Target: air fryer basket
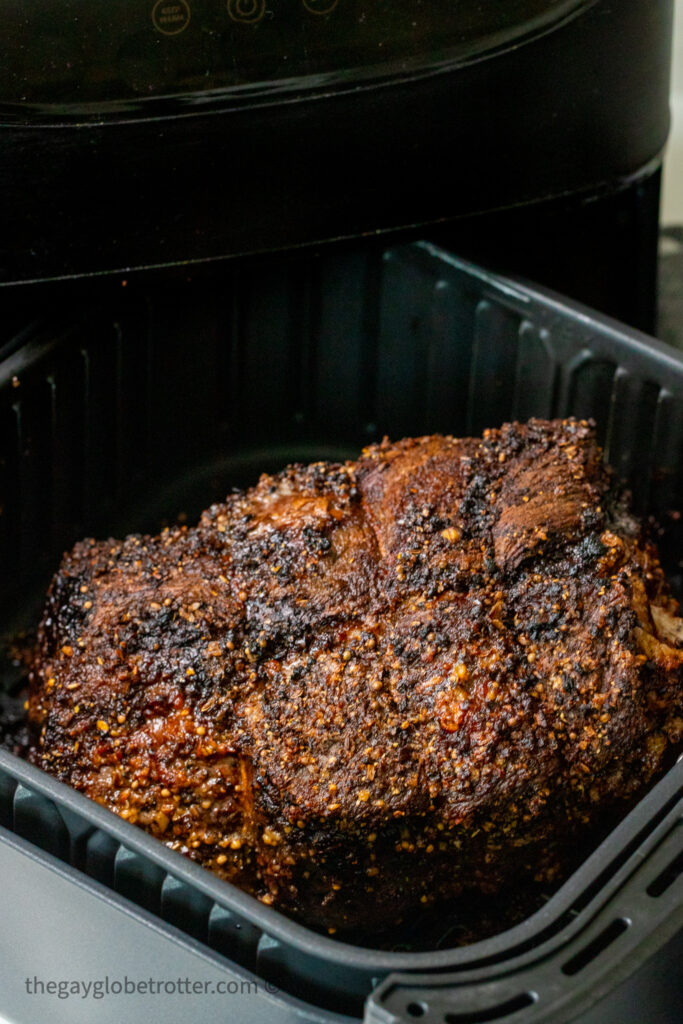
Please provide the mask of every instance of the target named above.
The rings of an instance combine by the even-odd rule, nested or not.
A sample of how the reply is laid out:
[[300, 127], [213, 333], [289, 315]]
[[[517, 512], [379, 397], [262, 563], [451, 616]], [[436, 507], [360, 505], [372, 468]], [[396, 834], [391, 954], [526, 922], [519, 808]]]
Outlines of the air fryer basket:
[[[385, 251], [373, 245], [215, 268], [191, 278], [146, 275], [14, 294], [0, 353], [0, 606], [7, 637], [34, 622], [41, 596], [64, 548], [79, 537], [158, 528], [164, 517], [194, 516], [228, 489], [291, 460], [353, 455], [370, 440], [436, 431], [470, 434], [511, 419], [569, 414], [595, 417], [608, 460], [632, 489], [635, 509], [656, 519], [668, 574], [678, 588], [683, 550], [678, 511], [683, 505], [683, 359], [663, 345], [547, 293], [503, 279], [422, 243]], [[542, 909], [514, 928], [469, 946], [425, 952], [387, 952], [336, 941], [289, 921], [8, 752], [0, 751], [0, 825], [35, 847], [59, 861], [82, 890], [89, 877], [225, 957], [298, 999], [300, 1020], [332, 1018], [332, 1010], [378, 1023], [414, 1019], [455, 1022], [569, 1020], [620, 980], [683, 924], [683, 765], [675, 765]], [[29, 327], [24, 316], [39, 294], [41, 313]], [[254, 1003], [254, 1020], [267, 1011]]]

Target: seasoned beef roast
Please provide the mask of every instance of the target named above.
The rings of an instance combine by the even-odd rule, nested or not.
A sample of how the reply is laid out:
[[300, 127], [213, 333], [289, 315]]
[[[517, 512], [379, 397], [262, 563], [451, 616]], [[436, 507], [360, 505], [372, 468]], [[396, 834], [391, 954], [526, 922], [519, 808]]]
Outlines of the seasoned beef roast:
[[588, 422], [535, 420], [484, 432], [482, 440], [433, 436], [371, 446], [354, 463], [295, 465], [207, 509], [198, 526], [167, 529], [158, 536], [81, 542], [65, 558], [49, 590], [31, 682], [32, 759], [46, 770], [262, 900], [319, 927], [382, 929], [411, 909], [475, 889], [490, 892], [528, 873], [542, 879], [558, 874], [567, 848], [609, 809], [625, 808], [649, 783], [683, 733], [683, 628], [653, 547], [620, 500]]

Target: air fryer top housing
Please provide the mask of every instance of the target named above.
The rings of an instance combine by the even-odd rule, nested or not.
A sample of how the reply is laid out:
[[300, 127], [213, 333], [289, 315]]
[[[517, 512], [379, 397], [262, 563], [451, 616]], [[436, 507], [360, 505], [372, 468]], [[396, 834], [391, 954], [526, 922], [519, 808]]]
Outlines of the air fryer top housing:
[[3, 11], [0, 74], [0, 282], [26, 281], [218, 258], [443, 221], [563, 195], [613, 189], [641, 173], [659, 155], [668, 131], [668, 94], [672, 0], [509, 0], [505, 3], [338, 0], [228, 0], [214, 4], [192, 0], [101, 5], [73, 0], [33, 3]]
[[544, 30], [590, 4], [589, 0], [510, 0], [500, 5], [467, 0], [321, 0], [150, 0], [147, 4], [126, 0], [107, 6], [81, 0], [34, 0], [3, 12], [3, 32], [0, 44], [0, 103], [7, 117], [84, 115], [143, 108], [161, 96], [191, 103], [216, 97], [217, 91], [233, 90], [232, 98], [288, 91], [302, 91], [397, 75], [401, 77], [468, 61]]

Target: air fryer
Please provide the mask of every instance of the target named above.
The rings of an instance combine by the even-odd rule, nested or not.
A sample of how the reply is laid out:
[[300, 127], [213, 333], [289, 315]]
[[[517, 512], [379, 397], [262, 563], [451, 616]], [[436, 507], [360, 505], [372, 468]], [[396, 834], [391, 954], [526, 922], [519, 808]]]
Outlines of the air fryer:
[[[294, 459], [349, 456], [380, 436], [483, 428], [508, 416], [559, 411], [601, 413], [613, 394], [613, 372], [599, 361], [562, 408], [548, 372], [549, 350], [505, 313], [471, 350], [461, 344], [473, 295], [486, 286], [476, 275], [464, 308], [444, 278], [415, 271], [423, 257], [391, 257], [417, 239], [472, 258], [508, 273], [526, 275], [643, 329], [654, 326], [660, 161], [667, 132], [671, 1], [521, 0], [503, 5], [325, 0], [246, 0], [108, 5], [34, 2], [4, 11], [0, 64], [0, 262], [2, 425], [0, 545], [4, 633], [12, 636], [35, 620], [42, 593], [62, 551], [78, 537], [157, 528], [165, 517], [192, 516], [227, 488]], [[90, 841], [49, 827], [69, 812], [46, 818], [34, 777], [13, 787], [4, 777], [3, 825], [56, 855], [134, 900], [140, 861], [126, 859], [132, 838]], [[281, 955], [232, 916], [221, 953], [263, 968]], [[678, 791], [676, 779], [651, 828], [664, 844], [654, 877], [667, 868], [669, 817]], [[621, 831], [611, 864], [626, 870], [634, 837]], [[653, 415], [649, 375], [663, 370], [643, 368], [637, 407]], [[153, 911], [168, 903], [156, 867], [147, 896]], [[531, 1013], [524, 989], [501, 998], [511, 1013]], [[527, 405], [517, 373], [521, 365], [532, 381]], [[649, 917], [662, 938], [672, 920]], [[675, 529], [663, 540], [669, 554], [678, 550]], [[476, 424], [462, 418], [476, 398]], [[670, 444], [681, 441], [674, 418]], [[360, 1016], [355, 994], [346, 1009]], [[181, 899], [182, 920], [194, 913]]]

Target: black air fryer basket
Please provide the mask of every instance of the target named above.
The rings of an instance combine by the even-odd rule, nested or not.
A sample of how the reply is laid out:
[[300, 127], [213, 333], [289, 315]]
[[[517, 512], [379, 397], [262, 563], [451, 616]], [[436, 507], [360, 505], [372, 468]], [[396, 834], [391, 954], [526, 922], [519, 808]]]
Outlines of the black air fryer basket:
[[[653, 517], [667, 571], [678, 589], [683, 551], [679, 512], [683, 504], [683, 361], [672, 349], [557, 297], [493, 275], [423, 243], [386, 250], [367, 244], [279, 260], [261, 260], [164, 278], [150, 274], [22, 292], [21, 302], [43, 310], [31, 328], [15, 336], [7, 328], [0, 352], [0, 584], [5, 633], [9, 637], [36, 621], [42, 594], [63, 550], [79, 537], [158, 529], [165, 515], [195, 517], [212, 499], [290, 461], [353, 456], [370, 440], [439, 431], [468, 435], [513, 419], [574, 415], [595, 418], [608, 461], [631, 488], [636, 512]], [[340, 942], [293, 923], [6, 751], [0, 750], [0, 854], [19, 872], [42, 865], [70, 894], [64, 915], [83, 915], [84, 929], [94, 906], [121, 907], [151, 934], [166, 933], [186, 949], [210, 951], [215, 970], [270, 986], [244, 1005], [240, 1021], [339, 1021], [343, 1017], [379, 1022], [569, 1021], [629, 974], [683, 925], [683, 766], [677, 763], [551, 898], [525, 921], [495, 936], [460, 948], [391, 952]], [[71, 974], [67, 952], [51, 973]], [[126, 1019], [141, 1020], [128, 1000]], [[100, 1003], [96, 1019], [111, 1020]], [[19, 681], [8, 671], [7, 691]]]

